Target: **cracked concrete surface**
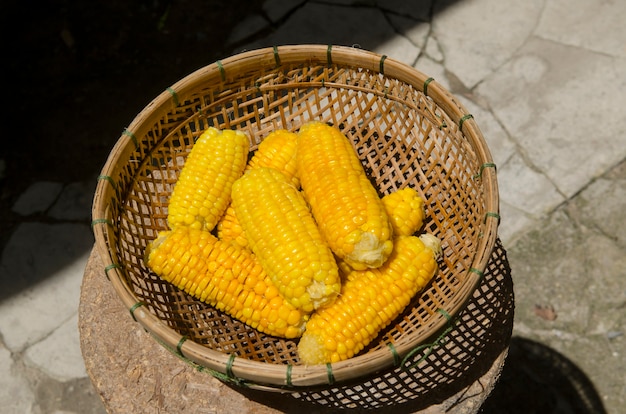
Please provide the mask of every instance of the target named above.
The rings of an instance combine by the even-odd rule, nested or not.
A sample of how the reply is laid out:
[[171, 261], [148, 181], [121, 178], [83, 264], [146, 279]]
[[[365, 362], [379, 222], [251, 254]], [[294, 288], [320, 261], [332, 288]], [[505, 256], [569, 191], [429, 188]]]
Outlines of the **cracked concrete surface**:
[[[621, 413], [626, 405], [626, 210], [622, 207], [626, 198], [626, 94], [626, 2], [599, 0], [542, 0], [350, 1], [310, 1], [266, 0], [260, 13], [252, 14], [230, 29], [231, 53], [255, 47], [302, 43], [343, 44], [368, 49], [399, 60], [435, 78], [462, 101], [482, 129], [498, 168], [502, 218], [499, 233], [508, 254], [515, 284], [516, 306], [514, 339], [532, 340], [571, 363], [583, 373], [606, 413]], [[7, 413], [102, 413], [102, 406], [87, 376], [80, 353], [76, 318], [82, 274], [93, 240], [89, 227], [90, 204], [96, 181], [76, 182], [36, 181], [11, 207], [23, 220], [5, 243], [0, 262], [0, 404]], [[504, 399], [517, 401], [518, 409], [530, 397], [512, 374], [524, 360], [513, 354], [485, 412], [505, 412]], [[583, 403], [545, 404], [544, 413], [595, 413]], [[536, 367], [559, 369], [545, 358], [521, 374], [540, 384], [545, 372]], [[537, 308], [548, 305], [556, 316], [547, 318]], [[41, 282], [32, 275], [45, 272], [51, 275]], [[105, 158], [93, 161], [102, 166]], [[531, 349], [520, 345], [518, 351]]]

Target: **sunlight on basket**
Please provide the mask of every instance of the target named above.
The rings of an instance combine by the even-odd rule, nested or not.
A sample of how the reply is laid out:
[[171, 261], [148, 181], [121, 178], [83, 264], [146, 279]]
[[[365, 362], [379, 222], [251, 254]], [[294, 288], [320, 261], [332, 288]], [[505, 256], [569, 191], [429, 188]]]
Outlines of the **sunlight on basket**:
[[[498, 215], [498, 195], [495, 166], [475, 119], [439, 83], [411, 67], [381, 55], [349, 47], [310, 45], [297, 45], [255, 50], [236, 55], [197, 70], [158, 95], [128, 126], [113, 149], [99, 179], [93, 206], [93, 225], [97, 248], [116, 292], [138, 322], [168, 349], [225, 381], [270, 391], [300, 392], [358, 380], [390, 370], [402, 364], [415, 364], [411, 351], [437, 337], [472, 297], [490, 258], [497, 237]], [[251, 152], [271, 132], [280, 128], [295, 131], [312, 119], [335, 125], [349, 138], [367, 174], [381, 196], [406, 187], [414, 187], [425, 201], [424, 229], [441, 240], [442, 253], [436, 277], [394, 322], [357, 356], [334, 364], [302, 365], [297, 353], [297, 340], [282, 339], [263, 334], [184, 293], [148, 270], [143, 261], [145, 248], [160, 230], [165, 230], [169, 198], [186, 158], [199, 135], [208, 127], [243, 130], [251, 139]]]

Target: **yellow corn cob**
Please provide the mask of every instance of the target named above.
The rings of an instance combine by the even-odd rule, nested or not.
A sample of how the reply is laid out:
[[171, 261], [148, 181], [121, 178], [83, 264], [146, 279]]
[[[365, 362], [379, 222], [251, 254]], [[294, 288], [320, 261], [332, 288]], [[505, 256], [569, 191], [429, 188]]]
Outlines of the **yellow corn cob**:
[[276, 169], [280, 171], [291, 180], [293, 185], [298, 188], [300, 187], [299, 179], [297, 175], [296, 156], [297, 142], [297, 134], [284, 129], [280, 129], [274, 131], [267, 135], [259, 145], [256, 151], [246, 167], [246, 170], [263, 167], [268, 167]]
[[231, 201], [224, 214], [218, 222], [217, 225], [217, 236], [220, 240], [232, 242], [243, 248], [249, 248], [249, 243], [242, 227], [237, 217]]
[[311, 122], [302, 126], [299, 132], [297, 153], [298, 173], [303, 191], [315, 218], [325, 239], [335, 254], [355, 268], [378, 267], [383, 264], [393, 249], [392, 236], [392, 228], [381, 200], [367, 176], [351, 144], [338, 128], [332, 127], [320, 122]]
[[271, 168], [263, 167], [247, 171], [233, 186], [232, 195], [235, 212], [245, 232], [251, 249], [257, 256], [268, 274], [283, 296], [296, 307], [308, 312], [333, 301], [341, 289], [337, 265], [330, 249], [325, 243], [302, 195], [293, 185], [283, 173]]
[[233, 317], [266, 334], [288, 338], [296, 338], [302, 334], [308, 315], [285, 301], [262, 268], [256, 257], [252, 253], [233, 244], [220, 241], [209, 232], [180, 225], [173, 230], [162, 232], [148, 247], [145, 257], [147, 266], [163, 279], [198, 299], [227, 313]]
[[194, 145], [182, 169], [171, 196], [168, 208], [168, 224], [171, 229], [183, 225], [211, 231], [215, 226], [229, 204], [232, 185], [236, 179], [240, 177], [245, 167], [249, 150], [249, 139], [242, 131], [228, 130], [221, 131], [215, 128], [211, 127], [202, 133]]
[[425, 213], [424, 202], [416, 190], [410, 187], [395, 191], [383, 197], [382, 201], [393, 228], [393, 233], [394, 237], [405, 236], [411, 235], [418, 231], [421, 227], [425, 218]]
[[381, 267], [376, 269], [354, 270], [346, 274], [340, 296], [333, 304], [318, 310], [311, 315], [298, 345], [299, 358], [306, 364], [321, 364], [345, 360], [355, 355], [371, 342], [389, 323], [399, 316], [415, 295], [426, 286], [437, 270], [437, 257], [440, 253], [440, 244], [438, 239], [431, 235], [425, 234], [419, 237], [409, 236], [395, 239], [396, 246], [388, 261]]
[[[297, 136], [296, 134], [287, 130], [281, 129], [272, 132], [262, 141], [245, 168], [244, 172], [254, 168], [269, 167], [277, 169], [285, 174], [291, 181], [293, 185], [299, 188], [299, 180], [296, 173], [296, 158]], [[243, 247], [248, 247], [248, 243], [242, 228], [238, 221], [231, 203], [222, 217], [217, 224], [217, 235], [222, 240], [231, 240]]]

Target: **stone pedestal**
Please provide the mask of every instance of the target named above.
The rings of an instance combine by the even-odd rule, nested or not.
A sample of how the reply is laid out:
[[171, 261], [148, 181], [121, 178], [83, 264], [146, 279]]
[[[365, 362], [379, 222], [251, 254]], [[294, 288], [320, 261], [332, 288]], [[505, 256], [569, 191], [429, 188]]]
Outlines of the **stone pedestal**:
[[[294, 395], [243, 389], [224, 383], [205, 372], [200, 372], [164, 348], [133, 319], [128, 309], [123, 306], [105, 275], [104, 266], [94, 248], [86, 267], [81, 293], [79, 312], [79, 326], [82, 351], [88, 373], [108, 413], [208, 413], [266, 414], [284, 412], [316, 412], [333, 413], [334, 407], [318, 403], [315, 394], [309, 393]], [[499, 323], [490, 323], [490, 332], [482, 333], [478, 341], [490, 341], [481, 348], [479, 356], [473, 356], [472, 366], [461, 375], [448, 378], [441, 386], [435, 384], [425, 391], [425, 395], [395, 406], [383, 407], [375, 412], [471, 414], [478, 411], [496, 383], [506, 358], [513, 320], [513, 292], [506, 260], [501, 258], [496, 268], [498, 279], [488, 289], [474, 295], [491, 294], [496, 290], [497, 301], [478, 300], [480, 307], [486, 302], [498, 303]], [[454, 339], [456, 330], [463, 329], [459, 334], [464, 337], [473, 331], [464, 328], [462, 319], [449, 334]], [[436, 352], [458, 352], [448, 346], [432, 353], [437, 358]]]

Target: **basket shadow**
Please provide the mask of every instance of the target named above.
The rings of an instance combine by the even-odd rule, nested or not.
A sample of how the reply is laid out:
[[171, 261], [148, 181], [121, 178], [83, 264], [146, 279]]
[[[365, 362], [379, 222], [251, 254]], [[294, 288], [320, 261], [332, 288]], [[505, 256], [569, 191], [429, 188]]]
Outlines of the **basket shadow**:
[[537, 412], [549, 414], [554, 413], [566, 412], [574, 414], [602, 414], [606, 412], [601, 399], [593, 384], [581, 369], [563, 355], [545, 345], [526, 338], [514, 337], [511, 342], [507, 363], [503, 370], [498, 384], [483, 406], [481, 413], [486, 414], [507, 412], [511, 414]]
[[440, 406], [449, 409], [466, 404], [481, 404], [488, 395], [496, 381], [498, 372], [494, 373], [494, 363], [506, 354], [512, 333], [514, 306], [512, 281], [505, 251], [498, 240], [483, 279], [467, 306], [445, 330], [435, 335], [440, 340], [435, 340], [432, 347], [423, 349], [408, 358], [400, 365], [386, 372], [380, 372], [352, 383], [340, 384], [322, 389], [300, 390], [292, 395], [237, 388], [236, 390], [252, 400], [285, 412], [295, 412], [303, 410], [314, 412], [321, 410], [329, 413], [371, 411], [396, 414], [417, 412], [433, 406]]

